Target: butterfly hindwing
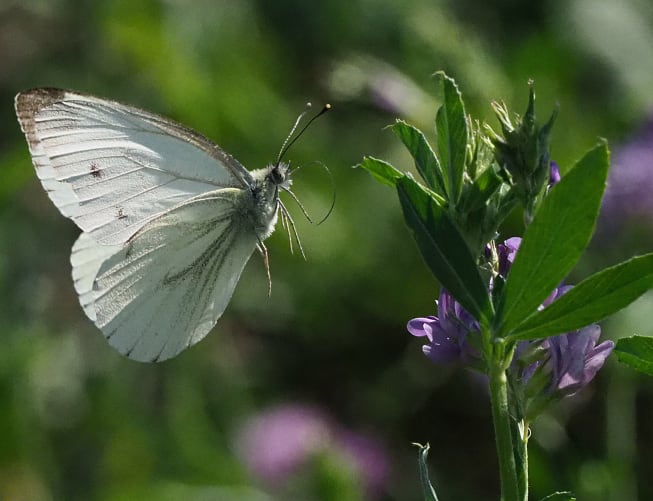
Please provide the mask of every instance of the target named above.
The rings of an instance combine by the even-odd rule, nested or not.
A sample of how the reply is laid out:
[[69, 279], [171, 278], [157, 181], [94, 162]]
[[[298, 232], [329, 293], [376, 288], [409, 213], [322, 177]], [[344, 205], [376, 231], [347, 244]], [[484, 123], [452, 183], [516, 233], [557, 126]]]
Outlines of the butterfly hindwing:
[[123, 246], [121, 244], [113, 245], [106, 245], [98, 244], [88, 233], [81, 233], [73, 246], [70, 259], [72, 266], [72, 273], [74, 286], [79, 298], [79, 302], [88, 318], [96, 323], [96, 317], [94, 305], [94, 294], [93, 290], [95, 279], [103, 263], [110, 257], [120, 251]]
[[257, 244], [256, 234], [242, 222], [241, 206], [246, 200], [247, 192], [239, 189], [222, 189], [196, 198], [147, 223], [120, 251], [112, 255], [102, 264], [95, 277], [93, 290], [95, 321], [111, 345], [124, 354], [139, 361], [159, 361], [172, 357], [203, 338], [215, 324], [226, 308], [242, 271]]

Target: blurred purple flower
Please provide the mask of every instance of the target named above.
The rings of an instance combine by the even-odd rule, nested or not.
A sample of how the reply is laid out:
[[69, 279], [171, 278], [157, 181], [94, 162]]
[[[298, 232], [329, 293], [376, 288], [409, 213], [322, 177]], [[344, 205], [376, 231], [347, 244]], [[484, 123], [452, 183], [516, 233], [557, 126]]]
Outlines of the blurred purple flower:
[[390, 470], [388, 455], [380, 444], [370, 437], [343, 428], [335, 424], [329, 416], [313, 407], [300, 404], [286, 404], [265, 411], [249, 420], [242, 428], [237, 440], [241, 456], [251, 472], [272, 486], [281, 486], [287, 482], [307, 464], [313, 457], [330, 451], [340, 455], [348, 461], [348, 465], [362, 481], [370, 498], [381, 492]]
[[328, 446], [331, 433], [331, 426], [324, 415], [312, 407], [296, 405], [288, 405], [271, 409], [260, 414], [246, 423], [240, 441], [240, 447], [246, 462], [253, 473], [272, 484], [280, 482], [297, 469], [312, 455]]
[[555, 161], [551, 161], [550, 164], [549, 182], [548, 183], [549, 188], [553, 186], [558, 183], [561, 179], [560, 171], [558, 165]]
[[467, 362], [480, 358], [479, 353], [468, 343], [468, 334], [479, 331], [480, 327], [476, 321], [443, 287], [436, 303], [438, 311], [438, 317], [433, 316], [416, 318], [409, 321], [407, 325], [408, 330], [414, 337], [427, 337], [428, 343], [422, 348], [425, 355], [434, 363], [445, 363], [457, 361]]
[[653, 190], [653, 114], [644, 126], [634, 136], [631, 141], [615, 149], [612, 160], [612, 166], [609, 174], [607, 188], [602, 202], [601, 221], [606, 230], [619, 230], [624, 224], [624, 219], [639, 219], [653, 226], [653, 198], [651, 194]]
[[387, 453], [378, 441], [368, 436], [348, 430], [341, 430], [336, 438], [336, 442], [340, 444], [341, 452], [348, 458], [354, 469], [358, 478], [364, 479], [369, 497], [377, 497], [381, 495], [384, 487], [387, 483], [388, 476], [390, 472], [390, 464]]

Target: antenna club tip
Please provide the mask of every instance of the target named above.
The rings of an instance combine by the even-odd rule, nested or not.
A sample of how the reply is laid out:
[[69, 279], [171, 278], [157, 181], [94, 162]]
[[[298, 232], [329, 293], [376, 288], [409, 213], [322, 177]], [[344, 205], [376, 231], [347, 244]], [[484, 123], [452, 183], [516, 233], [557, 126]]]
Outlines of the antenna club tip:
[[324, 109], [328, 111], [329, 109], [330, 111], [332, 107], [330, 103], [326, 103], [324, 107]]

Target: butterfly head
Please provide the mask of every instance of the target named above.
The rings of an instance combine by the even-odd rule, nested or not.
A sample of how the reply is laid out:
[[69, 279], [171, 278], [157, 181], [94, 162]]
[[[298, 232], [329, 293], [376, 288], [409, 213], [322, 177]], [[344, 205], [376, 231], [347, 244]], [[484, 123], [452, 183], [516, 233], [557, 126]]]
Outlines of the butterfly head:
[[289, 189], [292, 183], [290, 176], [291, 171], [290, 164], [283, 162], [277, 162], [268, 167], [268, 173], [266, 177], [270, 184], [282, 190], [286, 190]]

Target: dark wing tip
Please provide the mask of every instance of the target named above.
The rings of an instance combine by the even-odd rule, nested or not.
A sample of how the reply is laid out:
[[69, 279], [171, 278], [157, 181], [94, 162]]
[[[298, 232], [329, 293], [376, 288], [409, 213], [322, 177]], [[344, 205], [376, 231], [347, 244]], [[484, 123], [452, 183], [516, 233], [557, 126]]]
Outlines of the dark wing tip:
[[41, 109], [63, 99], [67, 91], [55, 88], [34, 88], [18, 93], [15, 98], [15, 108], [19, 119], [23, 116], [32, 116]]
[[26, 137], [31, 152], [33, 153], [38, 143], [38, 138], [36, 133], [35, 116], [39, 111], [46, 107], [64, 99], [67, 91], [61, 89], [51, 88], [35, 88], [18, 93], [15, 97], [15, 111], [22, 130]]

